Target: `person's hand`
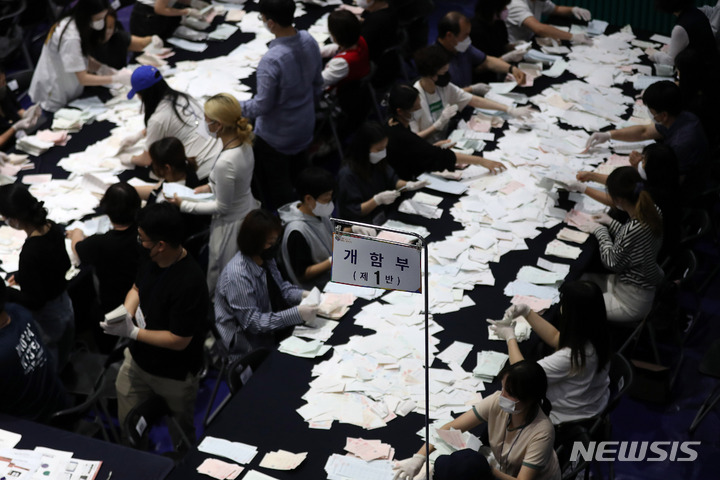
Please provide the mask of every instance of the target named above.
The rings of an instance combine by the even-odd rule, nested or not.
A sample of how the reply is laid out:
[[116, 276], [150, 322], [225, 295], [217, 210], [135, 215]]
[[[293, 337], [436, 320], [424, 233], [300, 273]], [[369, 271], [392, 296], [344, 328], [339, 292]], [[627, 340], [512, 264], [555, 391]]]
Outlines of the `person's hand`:
[[632, 151], [629, 156], [629, 161], [630, 165], [636, 168], [638, 164], [642, 162], [643, 158], [643, 157], [642, 153], [636, 151]]
[[490, 329], [500, 338], [507, 341], [508, 340], [516, 338], [513, 324], [500, 323], [500, 322], [492, 320], [486, 320], [490, 325]]
[[504, 54], [500, 58], [506, 62], [510, 63], [514, 63], [522, 61], [524, 57], [526, 52], [522, 50], [513, 50]]
[[579, 171], [576, 175], [576, 179], [579, 181], [583, 182], [587, 182], [592, 180], [592, 176], [593, 172], [581, 171]]
[[589, 233], [593, 233], [597, 228], [601, 226], [599, 223], [592, 222], [588, 222], [588, 223], [581, 224], [577, 226], [582, 232]]
[[396, 472], [392, 480], [412, 480], [421, 471], [422, 467], [426, 462], [426, 456], [414, 453], [413, 457], [404, 460], [396, 461], [392, 469]]
[[303, 299], [307, 298], [310, 294], [311, 292], [307, 290], [303, 290], [302, 293], [302, 299]]
[[189, 9], [184, 9], [184, 15], [199, 19], [203, 19], [203, 16], [199, 9], [195, 8], [187, 8]]
[[651, 47], [648, 47], [650, 48], [645, 49], [645, 53], [652, 61], [653, 56], [655, 56], [658, 52], [659, 51]]
[[119, 145], [121, 151], [133, 146], [144, 136], [142, 131], [135, 134], [130, 135], [122, 139]]
[[518, 303], [510, 306], [504, 313], [502, 323], [508, 323], [518, 317], [526, 317], [530, 314], [531, 310], [530, 306], [526, 304], [522, 303]]
[[16, 286], [18, 285], [13, 274], [7, 280], [7, 284], [12, 287], [12, 286]]
[[608, 214], [603, 212], [603, 213], [596, 214], [592, 216], [592, 219], [599, 224], [604, 225], [610, 225], [613, 220]]
[[120, 83], [124, 85], [131, 86], [132, 70], [124, 68], [119, 71], [113, 75], [111, 77], [113, 83]]
[[611, 138], [610, 132], [595, 132], [589, 137], [587, 141], [585, 150], [586, 152], [591, 148], [597, 145], [608, 142]]
[[316, 305], [297, 305], [298, 312], [304, 323], [309, 324], [314, 323], [315, 318], [320, 308]]
[[490, 90], [491, 89], [489, 85], [485, 83], [478, 83], [471, 85], [470, 88], [472, 94], [478, 96], [485, 96]]
[[162, 39], [157, 35], [153, 35], [150, 42], [143, 50], [146, 52], [158, 52], [164, 47], [164, 43]]
[[351, 227], [351, 232], [354, 233], [373, 237], [377, 236], [377, 231], [374, 229], [369, 227], [365, 227], [354, 225], [352, 226]]
[[506, 166], [503, 163], [487, 159], [483, 159], [484, 161], [481, 165], [489, 170], [490, 170], [491, 174], [497, 174], [502, 172], [506, 170]]
[[9, 155], [4, 152], [1, 152], [0, 150], [0, 165], [7, 163], [9, 160]]
[[175, 194], [171, 197], [165, 197], [167, 202], [172, 204], [178, 207], [179, 208], [180, 207], [182, 203], [182, 199]]
[[39, 104], [34, 104], [36, 105], [33, 105], [23, 112], [22, 118], [39, 118], [42, 112], [42, 111]]
[[106, 321], [99, 322], [101, 327], [106, 334], [137, 340], [137, 337], [140, 329], [135, 325], [129, 312], [125, 317], [125, 319], [118, 322], [110, 323]]
[[581, 34], [573, 34], [572, 36], [571, 43], [574, 45], [591, 45], [593, 44], [593, 40], [585, 34], [583, 33], [579, 33]]
[[514, 118], [526, 119], [531, 117], [533, 113], [533, 109], [529, 107], [512, 107], [508, 109], [507, 113]]
[[429, 182], [425, 180], [420, 180], [422, 181], [416, 181], [406, 182], [405, 189], [407, 191], [413, 191], [418, 190], [428, 185], [430, 183]]
[[579, 181], [571, 181], [573, 182], [569, 182], [565, 185], [567, 190], [570, 192], [574, 192], [585, 193], [586, 189], [587, 189], [587, 185]]
[[35, 126], [37, 122], [37, 117], [28, 117], [26, 118], [22, 118], [15, 122], [11, 127], [17, 132], [26, 130]]
[[454, 117], [458, 110], [458, 106], [454, 104], [445, 107], [441, 113], [440, 117], [433, 123], [435, 130], [440, 130], [444, 129], [448, 122]]
[[526, 80], [526, 74], [522, 70], [517, 67], [513, 67], [515, 68], [511, 68], [511, 74], [514, 78], [514, 79], [517, 83], [517, 84], [521, 86], [525, 84]]
[[76, 239], [79, 241], [84, 239], [85, 238], [84, 233], [82, 229], [76, 228], [77, 229], [70, 230], [66, 232], [66, 237], [71, 240]]
[[399, 191], [393, 190], [388, 190], [379, 193], [373, 196], [373, 198], [378, 205], [388, 205], [393, 203], [400, 195]]
[[592, 19], [592, 15], [590, 11], [586, 9], [580, 7], [574, 6], [576, 7], [572, 7], [572, 13], [576, 19], [587, 22], [591, 20]]

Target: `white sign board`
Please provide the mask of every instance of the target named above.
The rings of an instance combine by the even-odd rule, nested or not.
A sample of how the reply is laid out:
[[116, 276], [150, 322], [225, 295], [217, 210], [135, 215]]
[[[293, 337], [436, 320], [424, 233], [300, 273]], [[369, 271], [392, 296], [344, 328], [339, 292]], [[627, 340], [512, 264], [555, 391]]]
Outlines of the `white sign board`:
[[333, 236], [333, 256], [331, 278], [333, 282], [360, 286], [412, 292], [420, 292], [422, 287], [421, 256], [421, 247], [417, 246], [377, 239], [345, 232], [335, 232]]

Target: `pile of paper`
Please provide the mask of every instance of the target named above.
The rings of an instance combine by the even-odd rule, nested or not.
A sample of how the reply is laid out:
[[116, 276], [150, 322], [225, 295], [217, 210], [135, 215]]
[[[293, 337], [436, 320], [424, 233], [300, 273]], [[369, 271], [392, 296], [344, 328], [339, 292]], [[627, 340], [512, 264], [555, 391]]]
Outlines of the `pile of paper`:
[[63, 130], [71, 132], [77, 132], [82, 128], [84, 124], [92, 122], [95, 118], [96, 114], [93, 109], [81, 110], [74, 108], [63, 108], [54, 113], [53, 117], [52, 130]]
[[43, 447], [37, 447], [33, 450], [6, 448], [0, 448], [0, 477], [9, 479], [54, 478], [61, 478], [65, 480], [82, 480], [95, 478], [101, 467], [103, 461], [92, 461], [73, 458], [73, 452], [56, 450]]
[[311, 340], [304, 340], [301, 338], [295, 336], [291, 336], [280, 342], [278, 349], [281, 352], [300, 357], [307, 358], [312, 358], [324, 355], [333, 347], [325, 345], [319, 340], [315, 339]]
[[304, 461], [307, 456], [307, 452], [297, 453], [297, 454], [283, 450], [277, 450], [279, 451], [269, 452], [264, 456], [260, 464], [261, 467], [278, 470], [291, 470], [296, 468]]
[[241, 464], [246, 464], [250, 463], [257, 453], [257, 447], [239, 442], [232, 442], [224, 439], [208, 436], [206, 436], [197, 447], [199, 451], [210, 454], [230, 459]]
[[366, 462], [361, 459], [337, 454], [333, 454], [329, 458], [325, 466], [325, 470], [328, 476], [328, 480], [353, 480], [362, 479], [385, 480], [392, 480], [395, 475], [392, 462], [388, 460], [375, 460], [370, 462]]
[[37, 135], [28, 135], [20, 138], [16, 141], [16, 148], [29, 154], [34, 156], [38, 156], [45, 152], [55, 145], [53, 142], [40, 139]]
[[367, 440], [360, 438], [352, 438], [348, 437], [346, 441], [345, 449], [348, 453], [365, 461], [369, 461], [381, 459], [386, 460], [393, 460], [395, 451], [390, 444], [386, 444], [379, 440]]
[[238, 465], [220, 461], [222, 460], [208, 458], [199, 466], [197, 468], [197, 472], [201, 474], [207, 475], [218, 480], [234, 480], [245, 469]]
[[[447, 422], [441, 421], [430, 424], [430, 430], [431, 444], [435, 447], [436, 451], [431, 454], [431, 461], [442, 455], [448, 455], [458, 450], [471, 449], [476, 451], [483, 445], [478, 437], [469, 432], [465, 432], [455, 429], [442, 429], [441, 425]], [[424, 440], [425, 429], [423, 427], [421, 436]]]
[[482, 351], [477, 353], [477, 365], [473, 371], [473, 375], [480, 378], [485, 381], [492, 382], [493, 380], [500, 372], [509, 358], [508, 354], [492, 351]]

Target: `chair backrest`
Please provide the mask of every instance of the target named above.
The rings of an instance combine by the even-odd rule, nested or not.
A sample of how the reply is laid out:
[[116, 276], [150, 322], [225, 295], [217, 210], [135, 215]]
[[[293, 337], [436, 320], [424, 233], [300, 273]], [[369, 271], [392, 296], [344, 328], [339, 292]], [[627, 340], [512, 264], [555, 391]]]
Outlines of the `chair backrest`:
[[228, 387], [233, 394], [240, 390], [247, 382], [252, 375], [269, 354], [270, 350], [266, 348], [259, 348], [250, 352], [233, 362], [228, 369], [227, 378]]
[[681, 237], [680, 242], [681, 245], [685, 245], [705, 236], [710, 231], [712, 222], [710, 216], [706, 210], [698, 208], [687, 209], [683, 212]]
[[127, 440], [132, 448], [145, 449], [149, 427], [157, 423], [161, 418], [172, 415], [165, 400], [158, 395], [154, 395], [133, 407], [127, 415], [124, 422], [124, 430], [127, 435]]
[[610, 359], [610, 368], [609, 372], [610, 382], [610, 398], [607, 405], [602, 414], [603, 416], [608, 415], [616, 408], [621, 398], [633, 383], [634, 375], [632, 366], [625, 357], [615, 352]]

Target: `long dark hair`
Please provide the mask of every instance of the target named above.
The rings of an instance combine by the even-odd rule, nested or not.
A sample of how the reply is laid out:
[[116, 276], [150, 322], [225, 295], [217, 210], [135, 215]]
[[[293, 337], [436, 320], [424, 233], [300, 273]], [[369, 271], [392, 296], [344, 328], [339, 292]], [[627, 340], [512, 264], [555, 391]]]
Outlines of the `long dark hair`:
[[411, 86], [403, 83], [396, 83], [390, 90], [387, 101], [390, 116], [397, 121], [398, 119], [398, 115], [397, 110], [399, 109], [408, 111], [412, 109], [419, 94], [418, 90]]
[[[188, 111], [191, 107], [191, 103], [195, 101], [190, 96], [185, 93], [174, 90], [168, 85], [163, 78], [153, 85], [143, 90], [139, 91], [144, 111], [144, 121], [147, 126], [149, 118], [155, 113], [158, 106], [163, 99], [168, 98], [172, 103], [174, 112], [179, 120], [187, 125], [186, 118]], [[179, 99], [184, 99], [184, 105], [180, 105]], [[200, 121], [205, 121], [201, 117]]]
[[613, 200], [622, 199], [629, 202], [635, 206], [638, 220], [649, 227], [654, 236], [659, 237], [663, 231], [663, 222], [661, 217], [650, 194], [645, 188], [644, 182], [635, 168], [627, 166], [615, 169], [607, 178], [606, 185], [608, 193]]
[[372, 164], [369, 159], [370, 147], [386, 138], [387, 134], [381, 125], [376, 122], [365, 122], [358, 130], [355, 134], [350, 144], [350, 155], [348, 156], [347, 163], [351, 170], [360, 177], [366, 180], [370, 178], [375, 171], [386, 168], [385, 162], [382, 161], [376, 164]]
[[175, 137], [166, 137], [152, 143], [149, 147], [148, 152], [151, 158], [153, 170], [155, 166], [168, 165], [173, 171], [180, 172], [185, 172], [186, 177], [192, 172], [197, 171], [197, 164], [194, 158], [188, 158], [183, 145], [181, 141]]
[[[105, 31], [96, 32], [91, 28], [92, 16], [110, 8], [108, 0], [78, 0], [75, 6], [59, 21], [51, 28], [48, 34], [46, 42], [48, 42], [60, 21], [65, 18], [70, 18], [75, 21], [76, 26], [79, 32], [81, 43], [81, 49], [84, 56], [89, 56], [93, 46], [99, 44], [104, 36]], [[68, 22], [62, 30], [58, 43], [59, 50], [62, 38], [66, 32], [70, 22]]]
[[503, 11], [509, 4], [511, 0], [481, 0], [476, 2], [475, 12], [475, 16], [486, 23], [491, 23], [495, 20], [495, 15]]
[[11, 218], [32, 226], [39, 229], [48, 223], [47, 217], [48, 211], [44, 206], [44, 202], [38, 200], [31, 194], [26, 186], [18, 183], [14, 183], [0, 187], [0, 214], [6, 219]]
[[596, 283], [584, 281], [565, 282], [560, 288], [559, 340], [558, 348], [570, 348], [571, 373], [578, 372], [586, 367], [586, 355], [585, 348], [588, 342], [592, 345], [598, 358], [597, 371], [601, 371], [609, 360], [610, 354], [610, 348], [606, 310], [602, 292]]
[[548, 381], [547, 383], [547, 376], [543, 368], [536, 362], [527, 360], [523, 360], [513, 364], [509, 364], [505, 366], [498, 376], [505, 379], [505, 392], [521, 401], [531, 404], [526, 417], [526, 422], [530, 423], [535, 417], [539, 408], [548, 416], [553, 406], [546, 397]]

